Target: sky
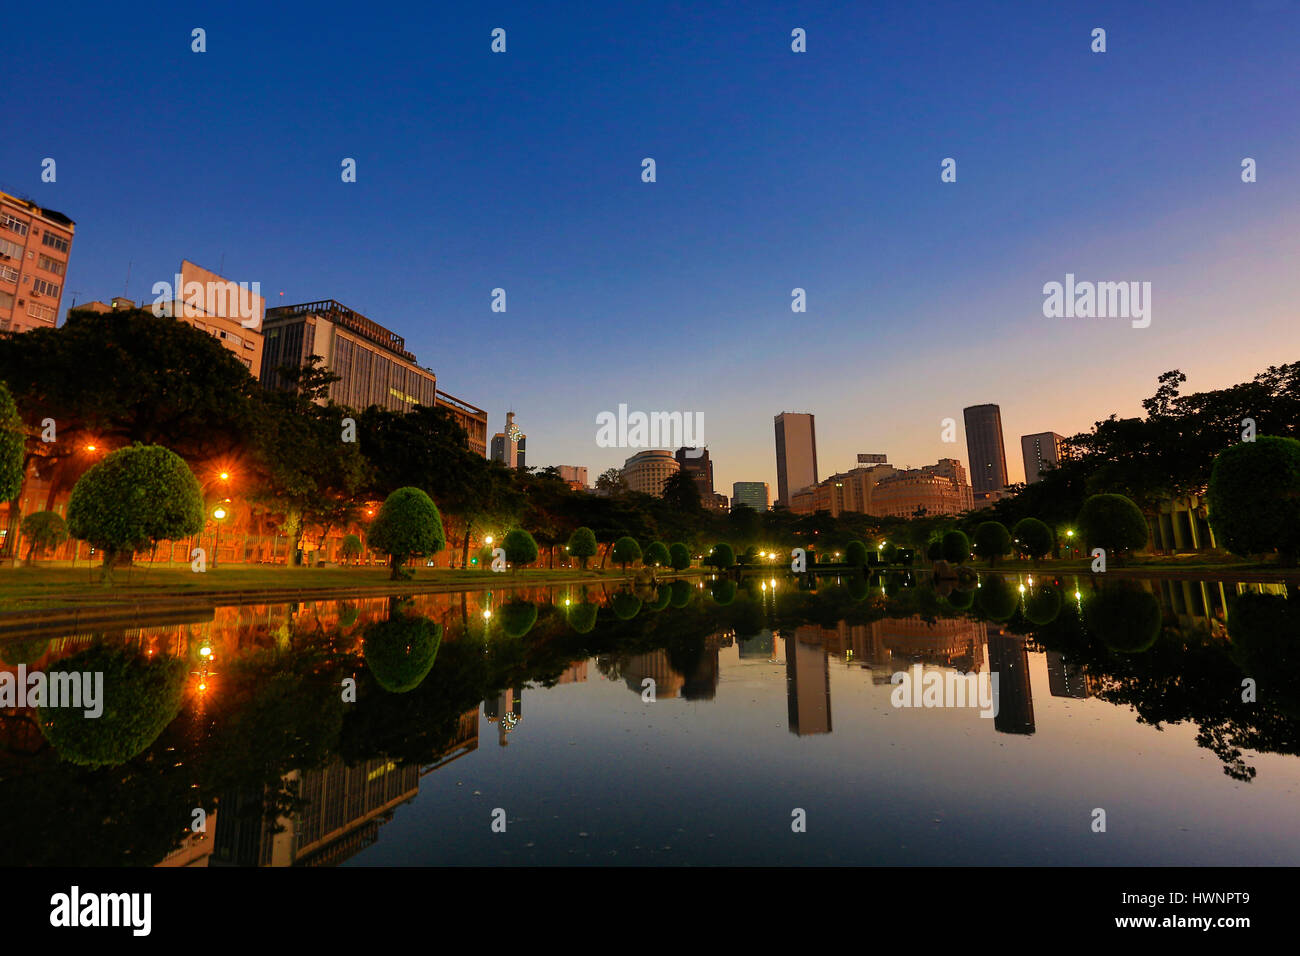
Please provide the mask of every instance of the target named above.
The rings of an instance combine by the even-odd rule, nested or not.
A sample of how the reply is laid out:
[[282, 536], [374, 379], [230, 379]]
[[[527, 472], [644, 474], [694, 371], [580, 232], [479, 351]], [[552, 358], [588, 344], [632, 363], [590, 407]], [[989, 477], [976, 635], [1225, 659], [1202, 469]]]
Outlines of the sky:
[[[597, 447], [597, 414], [618, 409], [701, 413], [719, 492], [744, 479], [776, 483], [773, 417], [782, 410], [815, 412], [821, 477], [853, 466], [856, 452], [885, 452], [896, 466], [966, 457], [961, 408], [1000, 404], [1011, 480], [1023, 478], [1019, 436], [1046, 430], [1071, 435], [1112, 414], [1137, 415], [1164, 370], [1181, 368], [1191, 391], [1225, 386], [1299, 357], [1294, 278], [1300, 271], [1300, 3], [1291, 0], [1225, 3], [755, 3], [667, 3], [309, 4], [84, 4], [8, 11], [5, 32], [21, 41], [22, 67], [8, 72], [8, 135], [0, 141], [0, 188], [61, 211], [77, 222], [63, 304], [125, 294], [140, 302], [186, 258], [238, 281], [259, 281], [269, 306], [333, 298], [398, 332], [447, 392], [489, 411], [489, 435], [502, 429], [509, 408], [528, 437], [528, 463], [588, 465], [591, 478], [637, 450]], [[1151, 282], [1151, 325], [1138, 330], [1125, 318], [1045, 318], [1043, 285], [1082, 280]], [[941, 441], [942, 419], [958, 421], [956, 445]], [[41, 182], [43, 158], [56, 159], [57, 181]], [[791, 312], [792, 289], [805, 289], [807, 312]], [[807, 53], [791, 51], [793, 29], [806, 30]], [[206, 30], [206, 53], [192, 52], [192, 29]], [[943, 159], [956, 159], [956, 182], [941, 182]], [[1257, 182], [1242, 182], [1244, 157], [1256, 160]], [[342, 182], [343, 158], [356, 159], [356, 182]], [[1091, 52], [1095, 27], [1106, 29], [1106, 52]], [[490, 51], [496, 27], [506, 30], [506, 53]], [[506, 312], [491, 311], [494, 288], [506, 290]], [[643, 158], [655, 159], [656, 182], [642, 182]]]

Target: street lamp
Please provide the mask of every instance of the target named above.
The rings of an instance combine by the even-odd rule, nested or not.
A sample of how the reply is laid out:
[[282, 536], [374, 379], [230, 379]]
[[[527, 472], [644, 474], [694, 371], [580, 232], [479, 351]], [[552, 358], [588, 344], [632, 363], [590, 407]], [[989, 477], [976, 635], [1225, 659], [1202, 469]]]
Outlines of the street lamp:
[[214, 549], [210, 566], [214, 569], [217, 567], [219, 550], [219, 539], [221, 523], [229, 514], [223, 504], [218, 504], [214, 509], [212, 513], [215, 522]]

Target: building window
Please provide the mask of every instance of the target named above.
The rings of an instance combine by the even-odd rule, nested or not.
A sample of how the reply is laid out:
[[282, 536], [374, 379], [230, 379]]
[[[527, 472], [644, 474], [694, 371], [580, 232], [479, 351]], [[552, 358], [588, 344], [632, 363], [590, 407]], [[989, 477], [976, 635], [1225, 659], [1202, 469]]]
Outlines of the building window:
[[42, 237], [42, 243], [46, 246], [53, 248], [64, 253], [68, 252], [70, 245], [69, 240], [55, 235], [47, 230]]
[[0, 217], [0, 226], [23, 236], [27, 235], [28, 229], [28, 223], [7, 213]]
[[8, 292], [0, 291], [0, 309], [12, 309], [14, 304], [14, 295]]
[[0, 260], [7, 259], [14, 259], [21, 260], [22, 256], [22, 247], [17, 244], [5, 239], [0, 239]]
[[60, 276], [64, 275], [66, 268], [66, 264], [42, 254], [38, 259], [38, 266], [47, 271]]
[[249, 340], [245, 340], [243, 343], [244, 348], [250, 350], [255, 350], [255, 345], [253, 341]]
[[8, 265], [0, 264], [0, 280], [17, 283], [19, 278], [19, 272]]
[[55, 320], [56, 311], [54, 307], [42, 305], [34, 302], [27, 303], [27, 314], [32, 317], [51, 323]]
[[47, 295], [54, 298], [58, 298], [60, 291], [60, 286], [40, 278], [34, 278], [32, 285], [33, 293], [37, 295]]

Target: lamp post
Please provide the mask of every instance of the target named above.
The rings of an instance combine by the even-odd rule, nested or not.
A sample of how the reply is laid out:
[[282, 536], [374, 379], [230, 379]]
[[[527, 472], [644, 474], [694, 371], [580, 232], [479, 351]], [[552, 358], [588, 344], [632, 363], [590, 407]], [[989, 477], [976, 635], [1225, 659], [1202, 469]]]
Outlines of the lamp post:
[[219, 540], [221, 522], [227, 517], [228, 513], [224, 504], [218, 504], [213, 510], [212, 514], [215, 523], [214, 548], [210, 567], [214, 569], [218, 566]]

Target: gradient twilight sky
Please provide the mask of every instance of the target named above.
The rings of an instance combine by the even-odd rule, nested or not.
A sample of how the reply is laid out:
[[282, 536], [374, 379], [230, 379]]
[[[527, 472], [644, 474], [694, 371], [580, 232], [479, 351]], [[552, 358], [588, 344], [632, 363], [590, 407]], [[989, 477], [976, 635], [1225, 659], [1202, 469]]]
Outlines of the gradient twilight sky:
[[[1018, 436], [1041, 430], [1072, 434], [1111, 414], [1136, 415], [1162, 370], [1182, 368], [1189, 391], [1224, 386], [1300, 356], [1293, 283], [1300, 267], [1300, 2], [1184, 3], [657, 3], [327, 4], [172, 3], [15, 8], [5, 14], [12, 54], [0, 187], [62, 211], [78, 223], [63, 304], [124, 294], [142, 301], [187, 258], [236, 280], [260, 281], [269, 306], [333, 297], [401, 334], [446, 391], [490, 411], [489, 435], [516, 409], [532, 464], [620, 465], [632, 451], [596, 447], [596, 414], [627, 402], [629, 409], [701, 411], [719, 492], [738, 480], [767, 480], [776, 494], [773, 416], [784, 409], [816, 412], [821, 476], [850, 467], [861, 450], [913, 467], [967, 452], [940, 440], [940, 421], [975, 403], [1001, 404], [1011, 480], [1023, 478]], [[1152, 325], [1134, 330], [1125, 319], [1044, 319], [1042, 286], [1070, 272], [1082, 280], [1152, 282]], [[507, 29], [508, 53], [489, 52], [492, 28]], [[1107, 53], [1090, 53], [1092, 27], [1107, 29]], [[58, 183], [40, 182], [41, 159], [57, 159]], [[357, 183], [340, 182], [341, 158], [357, 159]], [[808, 313], [790, 312], [792, 288], [807, 289]], [[942, 158], [957, 159], [958, 182], [940, 183]], [[491, 289], [506, 288], [508, 313], [490, 312]], [[790, 52], [792, 28], [807, 30], [808, 53]], [[191, 28], [207, 30], [207, 53], [191, 53]], [[656, 159], [658, 182], [641, 183], [641, 158]], [[1257, 160], [1258, 183], [1242, 184], [1240, 161]]]

